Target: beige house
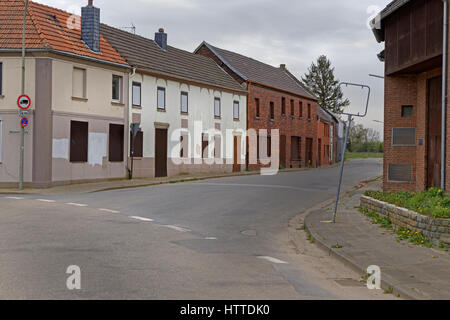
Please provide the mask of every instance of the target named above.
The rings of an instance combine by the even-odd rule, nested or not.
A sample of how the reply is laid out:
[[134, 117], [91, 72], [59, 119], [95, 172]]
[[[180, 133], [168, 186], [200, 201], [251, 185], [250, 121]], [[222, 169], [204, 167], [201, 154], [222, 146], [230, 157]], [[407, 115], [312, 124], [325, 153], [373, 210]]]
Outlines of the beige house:
[[167, 35], [162, 28], [155, 35], [155, 39], [149, 39], [101, 24], [101, 32], [107, 40], [127, 61], [134, 68], [129, 81], [130, 102], [130, 123], [139, 124], [141, 131], [130, 142], [130, 153], [133, 157], [133, 177], [161, 177], [187, 174], [239, 172], [245, 170], [247, 115], [247, 91], [211, 59], [167, 45]]
[[[122, 178], [127, 176], [126, 160], [128, 127], [128, 85], [131, 69], [127, 63], [100, 34], [100, 11], [91, 4], [82, 9], [82, 18], [31, 1], [27, 19], [26, 53], [26, 92], [31, 99], [30, 125], [26, 128], [25, 145], [25, 185], [40, 187], [78, 182]], [[0, 8], [0, 186], [14, 186], [18, 182], [20, 130], [17, 102], [21, 85], [21, 36], [24, 2], [17, 0], [1, 0]]]

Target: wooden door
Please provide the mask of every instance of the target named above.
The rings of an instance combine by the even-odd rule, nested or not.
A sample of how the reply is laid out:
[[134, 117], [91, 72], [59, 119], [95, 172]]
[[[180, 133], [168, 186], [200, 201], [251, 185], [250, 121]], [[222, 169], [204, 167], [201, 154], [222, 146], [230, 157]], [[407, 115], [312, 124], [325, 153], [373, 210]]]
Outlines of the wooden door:
[[322, 148], [322, 140], [320, 139], [318, 139], [318, 166], [321, 166], [322, 164], [322, 152], [321, 154]]
[[240, 142], [241, 137], [237, 136], [234, 136], [234, 157], [233, 168], [233, 172], [239, 172], [241, 171], [240, 158], [241, 140]]
[[280, 155], [279, 153], [280, 166], [282, 166], [285, 168], [287, 168], [286, 163], [286, 137], [285, 135], [281, 135], [280, 138]]
[[428, 98], [428, 113], [427, 156], [427, 188], [435, 187], [440, 188], [441, 170], [441, 132], [442, 124], [441, 126], [442, 106], [442, 77], [437, 77], [429, 80], [427, 88], [428, 92], [427, 94]]
[[306, 138], [306, 144], [305, 149], [306, 147], [305, 162], [305, 166], [311, 166], [313, 165], [312, 160], [313, 162], [313, 139], [311, 138]]
[[168, 129], [156, 129], [155, 132], [155, 177], [167, 177], [167, 147]]

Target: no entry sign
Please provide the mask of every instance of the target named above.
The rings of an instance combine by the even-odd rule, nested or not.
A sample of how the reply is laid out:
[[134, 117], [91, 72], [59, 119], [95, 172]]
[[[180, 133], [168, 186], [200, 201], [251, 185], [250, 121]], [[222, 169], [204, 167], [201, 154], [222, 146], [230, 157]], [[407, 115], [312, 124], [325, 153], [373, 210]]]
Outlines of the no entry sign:
[[26, 95], [22, 95], [18, 98], [17, 103], [18, 107], [23, 110], [28, 110], [30, 108], [31, 104], [31, 99]]
[[23, 117], [20, 122], [21, 126], [24, 128], [28, 126], [29, 122], [28, 118], [27, 117]]

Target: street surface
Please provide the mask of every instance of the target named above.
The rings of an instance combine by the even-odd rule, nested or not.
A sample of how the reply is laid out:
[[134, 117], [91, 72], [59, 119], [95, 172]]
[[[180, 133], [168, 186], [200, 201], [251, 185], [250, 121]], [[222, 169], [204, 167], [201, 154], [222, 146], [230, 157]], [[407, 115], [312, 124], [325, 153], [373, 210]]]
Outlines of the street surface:
[[[361, 275], [354, 272], [306, 240], [305, 231], [293, 229], [305, 239], [300, 247], [293, 245], [288, 236], [288, 224], [294, 217], [334, 197], [339, 168], [323, 168], [315, 170], [284, 173], [275, 176], [245, 176], [85, 194], [43, 196], [35, 195], [0, 195], [0, 299], [393, 299], [380, 291], [370, 291], [360, 281]], [[376, 159], [350, 161], [346, 166], [343, 191], [352, 187], [361, 181], [382, 175], [382, 162]], [[81, 290], [68, 290], [66, 269], [73, 264], [81, 268]]]

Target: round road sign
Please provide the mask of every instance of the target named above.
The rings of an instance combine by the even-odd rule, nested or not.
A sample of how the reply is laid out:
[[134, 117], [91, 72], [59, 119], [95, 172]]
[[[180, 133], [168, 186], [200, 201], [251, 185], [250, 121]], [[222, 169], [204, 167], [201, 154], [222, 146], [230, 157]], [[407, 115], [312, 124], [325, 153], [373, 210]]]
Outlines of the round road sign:
[[18, 107], [23, 110], [26, 110], [30, 108], [31, 104], [31, 99], [26, 95], [22, 95], [18, 98], [17, 103]]
[[29, 122], [28, 118], [27, 117], [23, 117], [20, 122], [21, 126], [24, 128], [28, 126]]

